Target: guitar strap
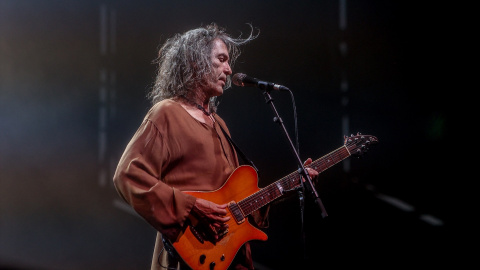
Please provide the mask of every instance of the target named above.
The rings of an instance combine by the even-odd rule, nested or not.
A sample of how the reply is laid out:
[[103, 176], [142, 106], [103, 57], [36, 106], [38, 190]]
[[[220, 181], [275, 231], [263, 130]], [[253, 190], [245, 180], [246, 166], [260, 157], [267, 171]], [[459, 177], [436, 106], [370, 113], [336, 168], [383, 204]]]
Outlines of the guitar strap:
[[233, 146], [236, 150], [237, 152], [244, 161], [245, 162], [251, 166], [258, 172], [258, 170], [251, 160], [247, 157], [246, 156], [241, 150], [234, 142], [222, 126], [218, 121], [216, 121], [227, 139]]

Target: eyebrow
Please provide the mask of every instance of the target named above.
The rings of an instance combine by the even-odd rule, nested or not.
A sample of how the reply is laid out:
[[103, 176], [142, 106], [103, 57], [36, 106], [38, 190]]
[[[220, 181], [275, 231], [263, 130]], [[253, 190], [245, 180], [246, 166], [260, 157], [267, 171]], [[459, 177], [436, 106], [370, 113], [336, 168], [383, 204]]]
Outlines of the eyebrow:
[[227, 58], [227, 61], [229, 59], [229, 55], [224, 53], [220, 53], [216, 56], [218, 57], [222, 57], [222, 56], [226, 58]]

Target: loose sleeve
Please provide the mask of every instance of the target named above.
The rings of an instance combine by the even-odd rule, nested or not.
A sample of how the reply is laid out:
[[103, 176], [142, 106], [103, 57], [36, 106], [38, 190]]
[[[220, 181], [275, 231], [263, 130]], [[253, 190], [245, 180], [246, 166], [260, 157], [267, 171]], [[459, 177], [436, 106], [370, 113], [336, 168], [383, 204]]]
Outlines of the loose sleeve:
[[127, 146], [118, 164], [113, 180], [116, 188], [121, 197], [141, 216], [158, 231], [171, 240], [175, 240], [185, 223], [189, 214], [195, 203], [196, 198], [183, 192], [176, 188], [168, 185], [162, 181], [162, 167], [168, 160], [168, 151], [161, 134], [152, 122], [146, 119], [141, 125]]

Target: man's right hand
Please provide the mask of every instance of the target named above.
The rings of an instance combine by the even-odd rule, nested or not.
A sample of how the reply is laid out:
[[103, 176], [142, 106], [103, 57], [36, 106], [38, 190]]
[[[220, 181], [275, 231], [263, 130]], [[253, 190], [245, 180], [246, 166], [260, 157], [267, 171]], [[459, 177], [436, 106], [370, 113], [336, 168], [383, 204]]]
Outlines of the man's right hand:
[[198, 198], [197, 198], [191, 214], [200, 222], [202, 227], [206, 228], [208, 234], [217, 240], [221, 237], [228, 228], [228, 224], [225, 223], [231, 219], [231, 216], [226, 216], [227, 212], [227, 204], [219, 205], [210, 201]]

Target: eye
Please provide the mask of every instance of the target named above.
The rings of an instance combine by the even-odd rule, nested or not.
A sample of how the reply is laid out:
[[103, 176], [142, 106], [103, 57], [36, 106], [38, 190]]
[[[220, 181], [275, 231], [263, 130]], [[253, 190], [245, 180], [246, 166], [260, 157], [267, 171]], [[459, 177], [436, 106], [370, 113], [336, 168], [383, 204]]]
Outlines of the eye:
[[224, 55], [220, 55], [218, 58], [220, 62], [223, 62], [221, 63], [228, 61], [228, 57]]

